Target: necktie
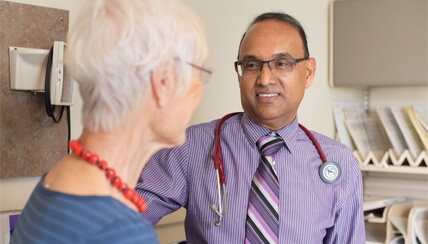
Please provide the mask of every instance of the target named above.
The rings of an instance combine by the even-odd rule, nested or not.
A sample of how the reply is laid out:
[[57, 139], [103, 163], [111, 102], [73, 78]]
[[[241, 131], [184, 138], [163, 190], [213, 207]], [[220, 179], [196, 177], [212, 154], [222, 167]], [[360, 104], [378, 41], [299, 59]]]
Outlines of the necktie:
[[260, 163], [252, 181], [249, 196], [249, 200], [246, 227], [246, 236], [245, 243], [249, 243], [253, 244], [258, 243], [278, 243], [279, 221], [278, 209], [279, 189], [278, 179], [273, 169], [271, 163], [267, 160], [272, 160], [277, 152], [285, 145], [283, 140], [273, 132], [270, 135], [264, 136], [257, 142], [261, 155]]

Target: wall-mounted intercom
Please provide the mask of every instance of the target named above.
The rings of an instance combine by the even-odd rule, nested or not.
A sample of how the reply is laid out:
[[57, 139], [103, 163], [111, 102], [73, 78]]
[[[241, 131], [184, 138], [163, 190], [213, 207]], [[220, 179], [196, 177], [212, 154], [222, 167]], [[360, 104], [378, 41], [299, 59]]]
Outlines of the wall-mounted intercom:
[[48, 58], [49, 50], [17, 47], [9, 47], [10, 77], [10, 86], [11, 90], [18, 90], [38, 92], [44, 92], [45, 82], [46, 63]]
[[45, 79], [46, 75], [50, 76], [50, 82], [49, 86], [50, 90], [50, 99], [52, 105], [61, 105], [68, 106], [73, 105], [76, 91], [76, 83], [68, 73], [65, 65], [64, 64], [64, 52], [66, 47], [66, 43], [59, 41], [55, 41], [53, 45], [51, 61], [50, 74], [46, 74], [48, 59], [49, 61], [50, 50], [15, 47], [9, 47], [10, 69], [10, 86], [12, 90], [21, 90], [35, 92], [46, 92], [45, 86], [46, 84]]
[[66, 46], [66, 43], [59, 41], [55, 41], [53, 46], [52, 67], [51, 73], [50, 86], [51, 104], [56, 105], [71, 105], [74, 103], [75, 91], [75, 82], [69, 74], [64, 63], [64, 54]]

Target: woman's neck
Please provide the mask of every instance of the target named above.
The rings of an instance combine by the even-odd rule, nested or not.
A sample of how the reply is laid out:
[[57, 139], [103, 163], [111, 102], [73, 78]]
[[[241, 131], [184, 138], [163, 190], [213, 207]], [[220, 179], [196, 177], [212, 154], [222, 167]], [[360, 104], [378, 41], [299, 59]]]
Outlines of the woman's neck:
[[160, 146], [156, 147], [156, 143], [153, 143], [152, 137], [150, 131], [142, 132], [139, 133], [135, 130], [117, 130], [114, 132], [108, 132], [94, 133], [84, 130], [84, 131], [78, 141], [82, 144], [81, 145], [93, 153], [99, 156], [100, 160], [104, 160], [108, 163], [109, 167], [115, 169], [116, 173], [121, 177], [123, 181], [127, 182], [130, 187], [134, 188], [137, 181], [145, 165], [152, 155], [158, 150]]

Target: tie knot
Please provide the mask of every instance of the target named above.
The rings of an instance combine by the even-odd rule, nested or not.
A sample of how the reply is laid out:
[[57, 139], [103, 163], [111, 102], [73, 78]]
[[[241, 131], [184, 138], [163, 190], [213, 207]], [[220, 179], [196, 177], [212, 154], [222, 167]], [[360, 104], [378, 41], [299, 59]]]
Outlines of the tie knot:
[[262, 156], [273, 156], [284, 146], [284, 142], [283, 139], [274, 132], [272, 132], [267, 135], [260, 138], [256, 143], [259, 149]]

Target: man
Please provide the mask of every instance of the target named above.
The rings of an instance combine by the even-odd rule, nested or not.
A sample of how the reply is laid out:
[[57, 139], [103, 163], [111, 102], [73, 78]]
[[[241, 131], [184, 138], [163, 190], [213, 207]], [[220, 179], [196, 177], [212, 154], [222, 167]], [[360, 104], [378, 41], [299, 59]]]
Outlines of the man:
[[[154, 226], [163, 216], [183, 207], [187, 209], [185, 224], [187, 241], [193, 243], [365, 243], [361, 173], [357, 163], [350, 150], [343, 145], [318, 133], [313, 133], [329, 161], [337, 162], [341, 171], [335, 182], [325, 183], [320, 176], [319, 169], [323, 162], [313, 143], [305, 132], [298, 126], [297, 111], [305, 90], [311, 86], [316, 68], [315, 59], [309, 57], [305, 33], [299, 23], [289, 15], [278, 13], [266, 13], [257, 17], [251, 24], [242, 38], [237, 61], [235, 65], [241, 93], [241, 102], [245, 113], [233, 116], [224, 122], [220, 133], [227, 192], [227, 212], [217, 228], [214, 224], [218, 216], [209, 206], [218, 201], [217, 184], [213, 161], [215, 129], [218, 121], [188, 127], [186, 142], [183, 146], [158, 152], [146, 166], [136, 190], [147, 200], [148, 210], [144, 215]], [[261, 156], [258, 148], [259, 140], [269, 134], [274, 136], [275, 140], [279, 139], [280, 150], [268, 156]], [[274, 194], [269, 187], [262, 191], [268, 192], [272, 197], [256, 197], [261, 182], [277, 184]], [[262, 164], [266, 166], [273, 180], [259, 177]], [[258, 210], [259, 205], [271, 206], [268, 218], [261, 217], [266, 210]], [[256, 202], [263, 198], [262, 205]], [[161, 188], [157, 182], [162, 182]]]

